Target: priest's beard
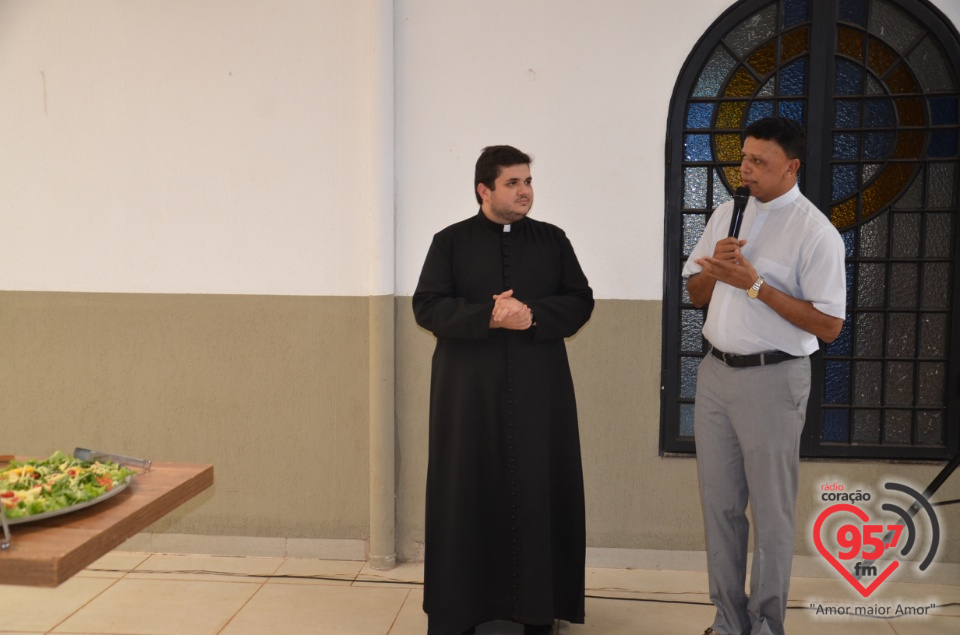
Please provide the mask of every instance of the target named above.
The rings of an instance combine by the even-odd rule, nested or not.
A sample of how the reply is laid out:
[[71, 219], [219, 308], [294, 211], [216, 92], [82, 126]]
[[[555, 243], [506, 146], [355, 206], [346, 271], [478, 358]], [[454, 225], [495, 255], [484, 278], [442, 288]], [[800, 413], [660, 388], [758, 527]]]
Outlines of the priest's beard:
[[525, 211], [517, 211], [511, 206], [492, 203], [491, 206], [491, 213], [498, 219], [507, 224], [516, 222], [524, 218], [529, 212], [532, 207], [532, 203], [527, 207]]

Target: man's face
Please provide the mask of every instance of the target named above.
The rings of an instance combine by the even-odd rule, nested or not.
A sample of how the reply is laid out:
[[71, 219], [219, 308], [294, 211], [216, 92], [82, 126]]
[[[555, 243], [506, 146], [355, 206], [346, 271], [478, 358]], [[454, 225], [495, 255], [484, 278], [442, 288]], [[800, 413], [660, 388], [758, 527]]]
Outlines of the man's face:
[[789, 159], [783, 149], [775, 141], [748, 137], [744, 140], [740, 169], [743, 184], [750, 188], [750, 194], [762, 202], [768, 202], [784, 194], [792, 188], [796, 181], [800, 163], [799, 159]]
[[502, 167], [500, 175], [496, 178], [493, 189], [488, 188], [482, 183], [478, 184], [478, 189], [482, 202], [482, 209], [487, 217], [496, 222], [503, 224], [513, 223], [525, 217], [532, 207], [533, 201], [533, 191], [529, 165], [521, 164], [517, 165]]

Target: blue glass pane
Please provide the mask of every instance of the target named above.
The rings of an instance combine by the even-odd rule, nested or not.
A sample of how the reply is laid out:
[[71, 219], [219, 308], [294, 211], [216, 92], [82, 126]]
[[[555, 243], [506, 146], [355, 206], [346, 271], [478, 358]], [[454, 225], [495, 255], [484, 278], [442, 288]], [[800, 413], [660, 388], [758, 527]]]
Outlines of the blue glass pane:
[[883, 159], [887, 157], [893, 145], [895, 137], [894, 133], [890, 132], [878, 132], [874, 133], [864, 133], [864, 148], [863, 153], [864, 159], [868, 160]]
[[681, 383], [680, 398], [694, 398], [696, 393], [696, 385], [697, 373], [701, 358], [697, 357], [681, 357], [681, 375], [680, 379]]
[[779, 87], [781, 95], [803, 95], [805, 92], [806, 66], [806, 58], [802, 58], [782, 68], [780, 72], [780, 83]]
[[893, 102], [888, 99], [870, 99], [865, 101], [865, 126], [871, 128], [894, 127], [896, 123], [896, 119]]
[[860, 105], [858, 101], [837, 100], [835, 103], [835, 115], [834, 128], [856, 128], [860, 127]]
[[805, 104], [801, 101], [780, 102], [780, 114], [785, 117], [794, 120], [802, 125], [803, 121], [804, 105]]
[[708, 128], [711, 126], [712, 116], [715, 104], [711, 103], [691, 103], [688, 108], [686, 127], [691, 128]]
[[850, 381], [851, 363], [846, 361], [825, 361], [825, 384], [824, 397], [825, 403], [834, 404], [846, 404], [850, 403]]
[[691, 437], [694, 436], [694, 404], [680, 404], [680, 423], [679, 436]]
[[711, 56], [699, 78], [693, 92], [693, 97], [717, 97], [720, 88], [736, 61], [724, 48], [718, 47]]
[[855, 266], [852, 264], [846, 264], [846, 295], [848, 308], [853, 308], [854, 306], [856, 297], [853, 291], [855, 276]]
[[933, 125], [946, 125], [958, 123], [958, 102], [956, 98], [930, 98], [929, 101]]
[[837, 201], [850, 195], [858, 189], [858, 166], [850, 164], [832, 165], [832, 200]]
[[839, 19], [845, 21], [853, 23], [861, 26], [866, 27], [866, 5], [865, 0], [841, 0], [839, 7]]
[[763, 118], [769, 117], [773, 115], [773, 102], [769, 101], [756, 101], [751, 104], [748, 113], [746, 126], [756, 121]]
[[808, 12], [808, 0], [785, 0], [783, 9], [784, 13], [783, 18], [783, 22], [784, 30], [807, 20]]
[[685, 161], [712, 161], [712, 156], [710, 142], [710, 136], [706, 134], [688, 134], [684, 136]]
[[834, 141], [833, 158], [838, 160], [845, 159], [857, 159], [859, 147], [859, 134], [855, 133], [836, 133], [834, 136]]
[[856, 238], [856, 234], [852, 229], [841, 234], [845, 247], [845, 258], [853, 258], [855, 254]]
[[823, 424], [822, 440], [828, 442], [848, 442], [849, 433], [849, 412], [846, 410], [826, 409], [822, 412], [824, 417]]
[[861, 67], [847, 60], [837, 57], [835, 64], [835, 94], [842, 95], [859, 95], [863, 93], [863, 73]]
[[851, 354], [852, 347], [851, 345], [852, 337], [851, 335], [852, 329], [850, 320], [845, 320], [841, 331], [837, 338], [832, 343], [828, 345], [826, 351], [827, 355], [836, 356], [847, 356]]
[[931, 137], [928, 152], [928, 156], [933, 157], [953, 157], [957, 155], [957, 130], [936, 130], [931, 132]]

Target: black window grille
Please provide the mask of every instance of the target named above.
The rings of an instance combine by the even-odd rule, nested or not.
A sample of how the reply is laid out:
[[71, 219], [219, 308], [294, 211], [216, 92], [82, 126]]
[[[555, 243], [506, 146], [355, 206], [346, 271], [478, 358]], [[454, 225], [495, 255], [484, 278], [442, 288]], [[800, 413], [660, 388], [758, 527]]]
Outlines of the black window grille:
[[705, 312], [690, 305], [680, 274], [713, 209], [730, 198], [740, 181], [738, 170], [743, 130], [754, 120], [775, 114], [797, 119], [807, 131], [809, 149], [800, 174], [800, 188], [836, 225], [846, 244], [848, 315], [839, 338], [813, 356], [813, 385], [801, 452], [803, 456], [915, 459], [943, 459], [956, 454], [960, 445], [960, 338], [951, 335], [960, 332], [957, 205], [960, 182], [960, 35], [944, 16], [926, 0], [744, 0], [733, 5], [708, 30], [689, 57], [675, 88], [668, 121], [661, 451], [693, 453], [693, 414], [697, 367], [707, 348], [701, 334]]

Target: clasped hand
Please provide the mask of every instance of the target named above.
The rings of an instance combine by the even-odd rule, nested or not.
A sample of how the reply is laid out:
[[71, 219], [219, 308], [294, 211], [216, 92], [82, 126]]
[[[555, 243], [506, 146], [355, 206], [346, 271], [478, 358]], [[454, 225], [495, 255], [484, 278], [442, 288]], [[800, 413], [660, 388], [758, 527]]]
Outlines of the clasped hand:
[[513, 290], [511, 289], [492, 296], [495, 302], [490, 321], [490, 328], [504, 328], [514, 330], [526, 330], [532, 326], [532, 312], [527, 305], [513, 297]]
[[728, 237], [717, 242], [713, 256], [698, 259], [694, 261], [703, 268], [703, 273], [736, 288], [747, 289], [753, 285], [758, 275], [756, 270], [750, 262], [742, 255], [741, 248], [748, 242], [734, 237]]

